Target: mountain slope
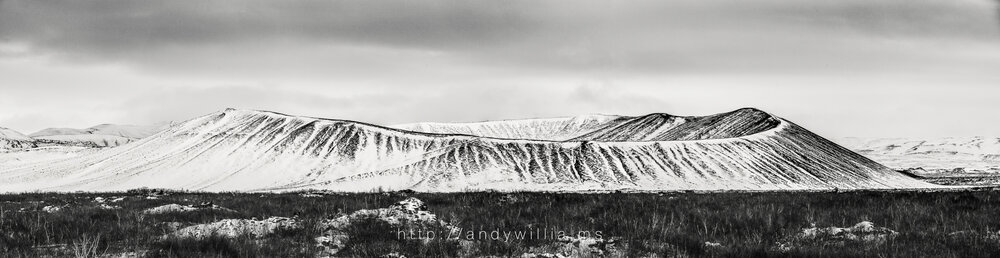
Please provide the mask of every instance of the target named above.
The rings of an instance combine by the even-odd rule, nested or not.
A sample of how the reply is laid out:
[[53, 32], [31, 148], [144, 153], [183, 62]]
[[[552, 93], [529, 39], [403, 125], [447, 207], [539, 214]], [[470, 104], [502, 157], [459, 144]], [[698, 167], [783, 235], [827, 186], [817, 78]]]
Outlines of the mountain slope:
[[[449, 124], [402, 126], [452, 132], [461, 134], [438, 134], [403, 130], [350, 121], [291, 116], [269, 112], [238, 110], [226, 110], [175, 125], [157, 134], [123, 146], [63, 160], [4, 167], [0, 164], [0, 189], [11, 191], [53, 190], [60, 191], [85, 190], [101, 191], [148, 187], [217, 191], [244, 190], [265, 191], [313, 188], [346, 191], [369, 191], [375, 189], [414, 189], [424, 191], [507, 190], [598, 190], [621, 189], [656, 190], [744, 190], [929, 187], [933, 186], [907, 177], [841, 147], [789, 122], [756, 110], [746, 110], [702, 118], [685, 118], [700, 126], [666, 125], [678, 122], [648, 123], [653, 129], [633, 125], [644, 117], [626, 119], [615, 117], [537, 121], [527, 120], [457, 126]], [[585, 141], [557, 141], [592, 129], [614, 140], [630, 131], [645, 132], [647, 141], [605, 141], [598, 137]], [[524, 127], [558, 128], [526, 132], [514, 128], [526, 123], [535, 123]], [[542, 138], [548, 139], [502, 139], [510, 136]], [[656, 141], [663, 138], [684, 139], [680, 141]]]

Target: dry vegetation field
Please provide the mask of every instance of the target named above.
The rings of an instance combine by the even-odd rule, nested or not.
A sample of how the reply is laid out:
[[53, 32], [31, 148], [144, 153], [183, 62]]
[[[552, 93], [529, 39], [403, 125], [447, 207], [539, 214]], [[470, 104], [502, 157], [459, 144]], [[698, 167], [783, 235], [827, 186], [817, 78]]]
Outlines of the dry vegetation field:
[[[400, 228], [408, 225], [388, 223], [373, 216], [342, 227], [341, 232], [350, 237], [335, 257], [403, 256], [408, 257], [541, 257], [563, 255], [578, 256], [681, 257], [1000, 257], [1000, 191], [982, 189], [944, 192], [882, 192], [876, 191], [733, 193], [507, 193], [491, 192], [469, 193], [421, 193], [401, 192], [379, 193], [205, 193], [138, 190], [121, 193], [40, 193], [0, 195], [0, 257], [313, 257], [322, 252], [315, 239], [322, 234], [320, 222], [363, 209], [384, 208], [411, 197], [424, 201], [426, 210], [458, 235], [448, 236], [400, 237]], [[297, 228], [280, 228], [265, 235], [213, 236], [196, 239], [166, 236], [183, 227], [229, 219], [263, 219], [277, 216], [295, 219]], [[190, 205], [215, 208], [150, 213], [143, 210], [167, 204]], [[517, 232], [546, 232], [541, 236], [517, 237]], [[582, 242], [588, 246], [571, 250]]]

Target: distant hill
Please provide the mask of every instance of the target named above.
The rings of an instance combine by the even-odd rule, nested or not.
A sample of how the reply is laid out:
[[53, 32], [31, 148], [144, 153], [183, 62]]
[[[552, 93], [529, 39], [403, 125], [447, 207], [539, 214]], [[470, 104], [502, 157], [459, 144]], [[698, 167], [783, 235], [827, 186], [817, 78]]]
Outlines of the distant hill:
[[891, 167], [899, 169], [922, 168], [927, 170], [960, 171], [1000, 172], [1000, 137], [944, 137], [939, 138], [846, 138], [837, 140], [847, 147], [859, 153]]
[[112, 147], [121, 145], [153, 135], [166, 127], [165, 125], [140, 126], [136, 125], [125, 125], [104, 124], [84, 129], [66, 128], [47, 128], [31, 134], [29, 136], [35, 139], [42, 145], [64, 145], [94, 147]]
[[215, 191], [278, 191], [302, 189], [324, 189], [340, 191], [362, 191], [404, 189], [424, 191], [465, 191], [488, 190], [521, 191], [661, 190], [797, 190], [935, 187], [904, 175], [816, 135], [791, 122], [756, 109], [744, 109], [703, 117], [686, 117], [661, 114], [634, 117], [622, 116], [589, 116], [565, 118], [512, 120], [474, 123], [423, 123], [386, 127], [354, 121], [293, 116], [273, 112], [229, 109], [170, 126], [161, 132], [126, 145], [61, 160], [22, 164], [14, 167], [0, 167], [0, 189], [11, 191], [106, 191], [145, 187]]
[[21, 133], [11, 129], [0, 127], [0, 150], [20, 149], [27, 148], [33, 148], [38, 146], [33, 139]]

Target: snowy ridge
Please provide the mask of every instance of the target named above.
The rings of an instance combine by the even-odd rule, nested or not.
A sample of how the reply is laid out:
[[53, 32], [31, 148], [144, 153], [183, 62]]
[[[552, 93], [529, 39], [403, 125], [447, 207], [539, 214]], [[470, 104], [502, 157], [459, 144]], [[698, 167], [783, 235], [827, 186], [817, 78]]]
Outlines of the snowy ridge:
[[[535, 139], [509, 139], [482, 137], [471, 135], [514, 136], [513, 122], [469, 124], [463, 126], [425, 124], [399, 127], [429, 129], [450, 134], [417, 132], [350, 121], [291, 116], [270, 112], [230, 109], [177, 124], [155, 135], [119, 147], [61, 160], [0, 167], [0, 189], [11, 191], [104, 191], [148, 187], [213, 191], [275, 191], [301, 189], [325, 189], [341, 191], [369, 191], [375, 189], [413, 189], [423, 191], [510, 190], [542, 191], [635, 189], [640, 190], [737, 190], [901, 188], [934, 186], [907, 177], [811, 133], [792, 123], [756, 110], [737, 111], [704, 118], [685, 118], [705, 127], [658, 126], [672, 123], [651, 123], [656, 129], [647, 130], [638, 126], [620, 127], [624, 130], [646, 130], [656, 137], [643, 137], [656, 141], [558, 141]], [[550, 137], [569, 137], [586, 129], [569, 128], [569, 124], [590, 128], [600, 124], [632, 124], [643, 117], [625, 119], [610, 117], [606, 119], [563, 119], [529, 122], [560, 129]], [[627, 135], [620, 131], [596, 129], [605, 132], [599, 135]], [[663, 138], [682, 139], [677, 141], [655, 140]], [[540, 130], [532, 136], [541, 136], [545, 133]]]
[[635, 117], [598, 115], [563, 118], [512, 120], [466, 123], [423, 123], [396, 125], [391, 127], [404, 130], [438, 134], [457, 134], [506, 139], [523, 139], [545, 141], [589, 141], [612, 142], [700, 140], [733, 138], [762, 132], [776, 127], [781, 122], [776, 118], [760, 110], [745, 108], [731, 112], [701, 117], [683, 117], [660, 113]]
[[777, 127], [781, 123], [778, 118], [756, 109], [745, 108], [731, 112], [701, 117], [679, 117], [666, 114], [654, 114], [628, 119], [601, 129], [572, 139], [576, 141], [628, 142], [633, 141], [683, 141], [733, 138], [755, 134]]
[[468, 123], [418, 123], [395, 125], [389, 127], [403, 130], [439, 134], [457, 134], [506, 139], [521, 139], [547, 141], [565, 141], [600, 128], [608, 126], [612, 122], [629, 119], [628, 117], [604, 115], [581, 116], [560, 118], [528, 119], [476, 122]]

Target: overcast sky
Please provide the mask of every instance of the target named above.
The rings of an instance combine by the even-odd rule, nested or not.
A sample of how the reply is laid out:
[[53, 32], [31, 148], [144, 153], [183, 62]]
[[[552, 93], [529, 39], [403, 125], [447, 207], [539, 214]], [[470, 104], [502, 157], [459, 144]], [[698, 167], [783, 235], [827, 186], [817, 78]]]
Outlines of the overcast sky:
[[704, 115], [729, 111], [741, 107], [756, 107], [788, 119], [828, 137], [915, 137], [1000, 135], [1000, 8], [995, 0], [844, 0], [834, 1], [778, 0], [602, 1], [421, 1], [216, 1], [70, 1], [0, 0], [0, 125], [27, 133], [50, 127], [87, 127], [102, 123], [144, 124], [192, 118], [229, 107], [268, 110], [291, 114], [357, 120], [385, 124], [425, 121], [471, 121], [600, 113], [632, 115], [660, 112], [682, 115]]

